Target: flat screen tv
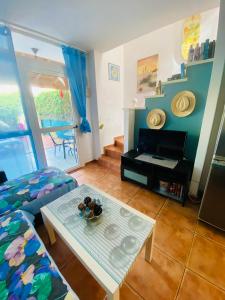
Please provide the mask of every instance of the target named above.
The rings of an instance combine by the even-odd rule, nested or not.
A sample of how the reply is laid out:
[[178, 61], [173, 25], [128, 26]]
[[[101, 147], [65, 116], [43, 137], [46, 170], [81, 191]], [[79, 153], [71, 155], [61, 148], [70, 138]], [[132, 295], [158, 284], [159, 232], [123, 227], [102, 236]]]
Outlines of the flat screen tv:
[[182, 159], [184, 156], [185, 145], [187, 134], [188, 133], [183, 131], [161, 130], [157, 130], [147, 129], [141, 128], [139, 131], [139, 135], [138, 144], [137, 148], [139, 153], [147, 153], [173, 159]]

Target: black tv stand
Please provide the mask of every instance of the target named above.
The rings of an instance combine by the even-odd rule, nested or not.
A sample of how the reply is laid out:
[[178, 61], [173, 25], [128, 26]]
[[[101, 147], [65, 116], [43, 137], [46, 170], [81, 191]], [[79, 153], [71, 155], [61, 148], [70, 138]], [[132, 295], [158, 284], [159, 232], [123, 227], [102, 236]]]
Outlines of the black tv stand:
[[135, 159], [140, 153], [134, 150], [131, 150], [121, 156], [121, 179], [137, 183], [137, 184], [162, 195], [173, 199], [180, 202], [184, 205], [187, 198], [189, 188], [189, 184], [191, 179], [193, 168], [193, 162], [189, 160], [180, 160], [177, 165], [174, 169], [170, 169], [165, 167]]

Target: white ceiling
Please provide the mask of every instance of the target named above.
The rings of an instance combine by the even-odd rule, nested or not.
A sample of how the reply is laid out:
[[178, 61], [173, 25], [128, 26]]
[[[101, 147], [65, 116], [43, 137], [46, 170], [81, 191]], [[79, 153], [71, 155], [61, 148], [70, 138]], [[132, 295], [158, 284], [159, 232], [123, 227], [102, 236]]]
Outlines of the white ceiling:
[[196, 13], [215, 7], [219, 5], [219, 0], [113, 0], [38, 0], [34, 1], [22, 0], [1, 0], [0, 9], [0, 19], [50, 36], [64, 41], [86, 50], [93, 49], [104, 51], [125, 43], [144, 34], [152, 31]]

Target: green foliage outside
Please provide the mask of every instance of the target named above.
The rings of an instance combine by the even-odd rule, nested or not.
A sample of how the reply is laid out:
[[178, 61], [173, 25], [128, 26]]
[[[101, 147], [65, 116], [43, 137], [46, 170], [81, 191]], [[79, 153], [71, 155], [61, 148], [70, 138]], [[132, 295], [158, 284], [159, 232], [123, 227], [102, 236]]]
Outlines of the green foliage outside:
[[11, 94], [0, 94], [0, 121], [1, 121], [9, 125], [11, 129], [15, 129], [17, 128], [18, 120], [18, 116], [22, 114], [22, 106], [21, 106], [19, 93], [15, 92]]
[[49, 91], [47, 92], [43, 92], [36, 96], [35, 99], [36, 108], [40, 119], [47, 119], [63, 121], [63, 120], [68, 121], [72, 120], [72, 116], [71, 103], [70, 96], [68, 91], [63, 91], [63, 97], [62, 99], [58, 91]]
[[[72, 120], [72, 113], [70, 96], [68, 91], [63, 91], [63, 98], [60, 96], [59, 91], [45, 91], [36, 96], [34, 100], [39, 117], [41, 120], [48, 119], [60, 121], [68, 121]], [[18, 119], [23, 113], [22, 105], [21, 105], [19, 93], [15, 93], [9, 94], [0, 94], [0, 120], [9, 125], [11, 129], [16, 129], [18, 124]]]

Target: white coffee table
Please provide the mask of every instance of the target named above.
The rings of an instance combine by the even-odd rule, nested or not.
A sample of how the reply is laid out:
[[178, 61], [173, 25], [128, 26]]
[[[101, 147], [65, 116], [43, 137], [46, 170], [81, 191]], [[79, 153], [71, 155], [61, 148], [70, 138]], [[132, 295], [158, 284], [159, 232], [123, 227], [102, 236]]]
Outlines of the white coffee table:
[[[83, 185], [57, 199], [53, 202], [41, 208], [42, 217], [50, 238], [52, 245], [56, 240], [54, 232], [55, 230], [79, 260], [105, 290], [107, 294], [108, 300], [119, 300], [119, 289], [138, 255], [145, 244], [145, 259], [150, 263], [152, 256], [152, 247], [154, 234], [155, 220], [134, 209], [102, 191], [90, 185]], [[102, 205], [103, 211], [102, 215], [95, 221], [87, 221], [79, 216], [78, 205], [87, 195], [95, 199], [99, 199]]]

